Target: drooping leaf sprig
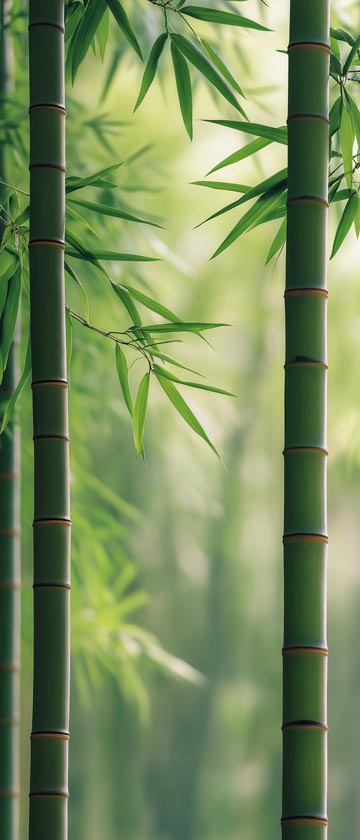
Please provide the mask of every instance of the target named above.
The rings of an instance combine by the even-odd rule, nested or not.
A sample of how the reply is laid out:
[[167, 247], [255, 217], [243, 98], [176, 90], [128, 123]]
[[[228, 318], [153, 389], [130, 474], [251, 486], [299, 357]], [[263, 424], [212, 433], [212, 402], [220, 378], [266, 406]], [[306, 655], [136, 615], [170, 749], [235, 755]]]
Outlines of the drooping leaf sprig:
[[[336, 84], [336, 91], [330, 111], [329, 148], [329, 173], [328, 182], [329, 204], [343, 203], [343, 211], [335, 233], [330, 259], [334, 257], [353, 225], [358, 238], [360, 233], [360, 113], [359, 109], [360, 57], [360, 36], [342, 29], [331, 29], [331, 49], [330, 74]], [[240, 192], [241, 196], [208, 217], [206, 222], [245, 204], [255, 199], [216, 250], [213, 257], [223, 252], [245, 232], [267, 222], [280, 219], [281, 223], [270, 246], [267, 258], [267, 263], [280, 252], [284, 245], [286, 236], [287, 169], [282, 169], [255, 186], [234, 183], [202, 180], [194, 183], [213, 189]], [[250, 156], [274, 142], [287, 145], [287, 126], [275, 127], [241, 121], [213, 120], [209, 122], [251, 135], [254, 139], [215, 165], [208, 175]]]
[[[185, 127], [190, 139], [193, 135], [191, 70], [196, 70], [206, 82], [246, 119], [246, 114], [237, 97], [244, 96], [243, 91], [211, 41], [199, 35], [194, 27], [194, 22], [200, 21], [218, 27], [223, 25], [254, 30], [267, 31], [267, 27], [237, 12], [211, 8], [203, 5], [192, 5], [183, 0], [142, 0], [160, 10], [163, 29], [153, 43], [146, 63], [139, 93], [135, 106], [135, 111], [144, 99], [156, 75], [161, 57], [167, 44], [169, 45], [180, 109]], [[109, 14], [115, 19], [127, 43], [142, 60], [142, 53], [137, 36], [120, 0], [89, 0], [85, 3], [78, 0], [69, 0], [66, 10], [67, 72], [73, 80], [91, 45], [103, 59], [109, 34]], [[115, 74], [123, 51], [123, 45], [114, 55], [104, 89], [106, 93]]]

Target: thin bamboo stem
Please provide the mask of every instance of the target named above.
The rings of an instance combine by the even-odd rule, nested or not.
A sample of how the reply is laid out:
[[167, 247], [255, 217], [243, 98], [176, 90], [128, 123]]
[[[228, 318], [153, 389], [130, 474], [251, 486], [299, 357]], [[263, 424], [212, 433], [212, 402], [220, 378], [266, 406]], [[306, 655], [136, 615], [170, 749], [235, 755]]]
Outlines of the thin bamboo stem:
[[33, 714], [31, 745], [30, 814], [29, 837], [34, 840], [67, 840], [69, 712], [69, 614], [70, 558], [69, 448], [66, 365], [64, 273], [65, 163], [64, 42], [64, 0], [30, 0], [29, 39], [30, 73], [30, 238], [29, 242], [34, 452], [34, 663]]
[[328, 152], [329, 8], [329, 0], [290, 0], [290, 23], [289, 66], [287, 254], [285, 304], [286, 340], [285, 383], [285, 435], [284, 458], [285, 491], [284, 514], [284, 632], [283, 665], [283, 793], [282, 830], [283, 840], [324, 840], [327, 836], [327, 652], [326, 629], [326, 564], [327, 542], [326, 487], [327, 448], [326, 443], [326, 313], [327, 303], [326, 272]]
[[[19, 429], [17, 423], [11, 423], [7, 431], [0, 440], [0, 757], [0, 815], [1, 837], [5, 840], [19, 840], [19, 804], [18, 799], [19, 777], [19, 671], [20, 649], [20, 590], [19, 499]], [[0, 97], [2, 104], [11, 89], [12, 53], [8, 25], [8, 16], [12, 6], [10, 0], [1, 0], [0, 7], [1, 30], [0, 35]], [[14, 340], [9, 356], [7, 367], [0, 386], [0, 403], [4, 404], [14, 390], [17, 378], [17, 342]], [[0, 179], [6, 182], [6, 150], [4, 144], [0, 144]], [[0, 187], [0, 203], [6, 206], [6, 189]], [[4, 231], [4, 226], [0, 224], [0, 242]]]

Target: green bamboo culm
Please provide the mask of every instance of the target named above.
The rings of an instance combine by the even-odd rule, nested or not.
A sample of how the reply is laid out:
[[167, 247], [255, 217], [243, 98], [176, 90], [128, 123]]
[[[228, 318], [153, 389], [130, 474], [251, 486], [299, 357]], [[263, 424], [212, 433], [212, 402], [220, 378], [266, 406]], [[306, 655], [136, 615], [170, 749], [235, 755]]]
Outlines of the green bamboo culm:
[[[12, 422], [0, 440], [0, 757], [0, 828], [2, 840], [18, 840], [19, 832], [19, 675], [20, 643], [20, 570], [19, 495], [19, 428]], [[7, 0], [0, 1], [0, 103], [1, 109], [11, 89], [12, 53], [8, 26], [11, 3]], [[6, 369], [0, 387], [0, 402], [2, 406], [6, 403], [14, 390], [17, 378], [17, 348], [15, 339], [11, 348]], [[6, 181], [7, 170], [5, 144], [0, 142], [0, 180]], [[0, 204], [6, 207], [7, 201], [6, 187], [0, 184]], [[4, 225], [0, 220], [0, 242], [4, 234]]]
[[34, 676], [31, 748], [29, 840], [66, 840], [68, 832], [69, 659], [70, 529], [68, 408], [65, 323], [64, 266], [65, 166], [64, 37], [64, 0], [29, 0], [30, 124], [30, 232], [29, 250], [34, 452]]
[[329, 0], [291, 0], [290, 16], [288, 122], [288, 189], [285, 311], [286, 331], [285, 385], [284, 510], [284, 622], [283, 673], [283, 786], [282, 840], [325, 840], [327, 836], [327, 664], [326, 609], [327, 516], [326, 511], [326, 389], [327, 367], [326, 355], [327, 261], [328, 170]]

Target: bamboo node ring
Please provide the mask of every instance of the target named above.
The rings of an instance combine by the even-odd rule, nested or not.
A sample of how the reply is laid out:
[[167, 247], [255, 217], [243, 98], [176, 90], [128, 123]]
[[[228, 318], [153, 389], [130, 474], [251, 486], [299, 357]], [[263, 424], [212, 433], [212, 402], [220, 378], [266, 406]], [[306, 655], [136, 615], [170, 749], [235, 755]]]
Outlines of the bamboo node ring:
[[31, 22], [28, 27], [29, 32], [32, 28], [39, 27], [47, 27], [54, 28], [58, 30], [64, 34], [65, 32], [65, 28], [63, 24], [62, 23], [54, 22], [38, 21], [34, 21], [36, 22]]
[[54, 516], [49, 518], [39, 518], [33, 520], [33, 527], [51, 524], [52, 525], [60, 525], [71, 526], [71, 519], [64, 517], [55, 518]]
[[283, 817], [281, 820], [281, 825], [292, 824], [303, 825], [307, 825], [309, 824], [314, 825], [318, 825], [327, 826], [328, 822], [327, 818], [322, 817], [308, 816], [294, 816], [292, 817]]
[[327, 449], [323, 448], [324, 447], [306, 445], [302, 446], [298, 444], [297, 446], [287, 447], [284, 448], [282, 453], [284, 456], [290, 453], [298, 453], [302, 452], [313, 453], [317, 453], [322, 455], [326, 457], [329, 454]]
[[304, 654], [317, 655], [327, 657], [328, 655], [328, 648], [320, 646], [292, 646], [288, 647], [282, 647], [282, 655], [293, 655]]
[[283, 543], [286, 543], [300, 541], [310, 541], [326, 543], [326, 545], [329, 541], [329, 537], [327, 535], [315, 533], [295, 533], [291, 534], [284, 534], [282, 540], [283, 538]]
[[42, 588], [50, 588], [70, 590], [71, 588], [71, 584], [67, 582], [62, 583], [49, 581], [50, 582], [34, 582], [33, 585], [33, 589]]
[[30, 106], [28, 110], [29, 114], [37, 110], [55, 110], [65, 115], [67, 114], [65, 106], [59, 103], [37, 103]]
[[328, 297], [328, 290], [323, 288], [317, 287], [300, 287], [298, 288], [289, 288], [285, 290], [284, 294], [284, 298], [295, 296], [303, 295], [314, 296], [318, 296], [323, 297], [327, 299]]
[[287, 123], [298, 120], [303, 120], [301, 119], [320, 121], [325, 123], [326, 125], [330, 126], [330, 120], [325, 116], [320, 114], [304, 113], [299, 113], [297, 114], [289, 115], [287, 118]]
[[39, 163], [34, 163], [30, 164], [28, 168], [29, 168], [30, 171], [34, 169], [44, 168], [48, 168], [65, 173], [66, 172], [66, 168], [65, 166], [52, 163], [47, 163], [41, 162]]
[[33, 381], [31, 385], [32, 390], [33, 389], [41, 387], [51, 386], [58, 387], [63, 387], [68, 388], [68, 384], [67, 380], [64, 380], [61, 379], [57, 380], [47, 380]]
[[58, 239], [36, 239], [28, 241], [29, 248], [34, 245], [39, 246], [48, 246], [59, 247], [63, 249], [65, 248], [65, 244], [64, 240]]
[[288, 46], [288, 51], [296, 49], [307, 48], [314, 49], [318, 49], [326, 52], [330, 55], [330, 47], [328, 43], [322, 42], [302, 41], [297, 42], [291, 42]]
[[293, 197], [288, 199], [286, 203], [287, 207], [298, 204], [305, 203], [310, 203], [319, 204], [327, 208], [330, 206], [327, 200], [317, 196], [303, 195], [301, 196]]
[[316, 721], [306, 720], [301, 720], [285, 723], [281, 727], [282, 731], [297, 729], [304, 729], [302, 728], [320, 730], [324, 732], [328, 732], [328, 725], [324, 723]]

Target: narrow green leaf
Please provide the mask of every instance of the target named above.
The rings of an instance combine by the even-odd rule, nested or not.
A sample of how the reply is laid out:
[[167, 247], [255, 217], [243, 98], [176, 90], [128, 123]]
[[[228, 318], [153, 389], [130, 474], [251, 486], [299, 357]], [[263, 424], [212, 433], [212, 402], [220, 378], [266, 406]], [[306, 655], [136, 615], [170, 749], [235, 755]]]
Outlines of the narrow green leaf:
[[64, 263], [64, 267], [66, 271], [80, 288], [82, 296], [83, 304], [84, 316], [87, 323], [90, 321], [89, 301], [87, 293], [84, 287], [75, 271], [69, 263], [65, 259]]
[[8, 291], [8, 287], [10, 278], [14, 275], [16, 268], [16, 262], [12, 259], [7, 267], [2, 273], [0, 277], [0, 316], [1, 318], [4, 308]]
[[10, 278], [8, 286], [8, 292], [4, 308], [2, 323], [1, 340], [1, 355], [3, 366], [3, 372], [6, 368], [7, 362], [10, 349], [14, 334], [19, 306], [21, 286], [21, 267], [19, 263], [12, 277]]
[[138, 327], [141, 327], [142, 323], [141, 317], [127, 289], [123, 286], [111, 281], [112, 287], [115, 293], [119, 298], [125, 307], [131, 318], [133, 323]]
[[335, 101], [330, 110], [329, 116], [330, 124], [330, 137], [339, 129], [341, 119], [342, 107], [342, 100], [339, 96]]
[[212, 168], [207, 174], [209, 175], [225, 167], [244, 159], [269, 145], [272, 141], [260, 138], [256, 140], [252, 141], [230, 155], [228, 156]]
[[333, 258], [339, 249], [350, 229], [355, 217], [358, 207], [358, 197], [354, 192], [347, 202], [341, 218], [335, 235], [330, 259]]
[[226, 84], [221, 77], [208, 60], [191, 42], [182, 35], [172, 34], [171, 38], [185, 58], [196, 67], [209, 82], [221, 93], [223, 97], [241, 113], [245, 116], [244, 112], [239, 104], [230, 88]]
[[115, 349], [116, 366], [120, 384], [125, 402], [131, 417], [133, 416], [134, 407], [131, 393], [129, 383], [128, 369], [125, 355], [119, 344], [116, 344]]
[[339, 40], [349, 44], [352, 47], [355, 41], [351, 34], [340, 28], [335, 29], [331, 27], [330, 31], [331, 37], [339, 41]]
[[[119, 162], [121, 163], [114, 164], [85, 177], [69, 176], [66, 179], [66, 194], [76, 190], [81, 189], [87, 186], [93, 186], [100, 180], [111, 172], [116, 170], [123, 166], [125, 162]], [[111, 182], [109, 186], [113, 186]]]
[[255, 197], [267, 193], [275, 188], [284, 189], [287, 187], [287, 168], [276, 173], [254, 187], [248, 189], [244, 195], [239, 199], [227, 205], [214, 213], [205, 220], [202, 224], [238, 207]]
[[104, 215], [125, 220], [150, 225], [159, 228], [163, 227], [162, 226], [154, 222], [142, 218], [117, 208], [107, 205], [97, 203], [83, 199], [68, 198], [67, 201], [77, 205], [81, 206], [101, 215]]
[[343, 107], [342, 110], [340, 126], [340, 138], [342, 154], [343, 158], [344, 172], [348, 188], [351, 189], [352, 185], [352, 177], [353, 163], [352, 156], [355, 131], [352, 118], [351, 113], [348, 107]]
[[142, 52], [135, 33], [131, 24], [120, 1], [121, 0], [106, 0], [107, 3], [112, 13], [120, 28], [130, 44], [141, 59], [142, 59]]
[[238, 26], [263, 31], [270, 31], [268, 28], [254, 21], [240, 15], [234, 13], [204, 8], [199, 6], [183, 6], [181, 12], [196, 19], [203, 20], [211, 23]]
[[67, 63], [71, 62], [71, 71], [72, 81], [74, 82], [78, 68], [84, 59], [92, 42], [102, 18], [106, 10], [106, 5], [105, 0], [89, 0], [84, 10], [80, 23], [73, 36], [68, 53]]
[[162, 33], [156, 40], [152, 47], [147, 64], [146, 65], [143, 76], [140, 91], [135, 106], [134, 111], [139, 107], [151, 85], [155, 77], [156, 72], [159, 60], [168, 36], [167, 33]]
[[207, 122], [230, 128], [259, 137], [265, 138], [273, 142], [277, 142], [287, 146], [288, 138], [287, 126], [275, 127], [260, 124], [247, 122], [228, 120], [204, 120]]
[[234, 227], [215, 252], [212, 257], [212, 259], [219, 255], [223, 251], [231, 245], [236, 239], [253, 226], [260, 223], [267, 215], [271, 211], [276, 207], [282, 199], [284, 191], [283, 187], [278, 187], [268, 193], [263, 194], [255, 203], [244, 215]]
[[182, 364], [170, 356], [162, 353], [157, 350], [152, 350], [152, 356], [160, 359], [166, 363], [170, 364], [181, 369], [192, 373], [203, 378], [202, 374], [195, 370], [187, 366]]
[[181, 380], [173, 374], [161, 367], [154, 363], [153, 368], [154, 373], [160, 376], [162, 376], [178, 384], [203, 390], [227, 396], [236, 397], [234, 393], [213, 386], [209, 386], [202, 383], [193, 382]]
[[6, 405], [0, 430], [0, 435], [4, 432], [7, 426], [12, 419], [17, 401], [31, 373], [31, 350], [30, 339], [27, 348], [23, 371], [16, 387], [9, 400]]
[[273, 240], [268, 253], [266, 260], [266, 264], [268, 264], [275, 254], [282, 248], [285, 243], [286, 239], [286, 227], [287, 229], [286, 219], [284, 219], [281, 224]]
[[109, 35], [109, 10], [107, 9], [104, 14], [101, 20], [97, 30], [97, 38], [99, 46], [100, 57], [102, 62], [104, 61], [105, 53]]
[[197, 185], [217, 190], [230, 191], [242, 193], [246, 193], [249, 188], [249, 186], [234, 183], [234, 182], [207, 181], [206, 181], [205, 180], [201, 181], [190, 182], [194, 185]]
[[240, 95], [244, 97], [244, 94], [242, 90], [236, 80], [222, 60], [215, 51], [207, 40], [203, 38], [200, 38], [200, 42], [211, 60], [215, 66], [223, 76], [226, 80], [234, 89]]
[[171, 51], [179, 102], [185, 128], [191, 140], [193, 136], [192, 121], [192, 96], [190, 76], [186, 60], [176, 46], [176, 44], [173, 40], [171, 43]]
[[126, 261], [130, 262], [137, 261], [147, 262], [154, 261], [159, 261], [158, 258], [154, 258], [146, 256], [126, 253], [100, 250], [99, 249], [85, 250], [85, 249], [81, 252], [66, 248], [66, 252], [70, 257], [96, 263], [97, 260], [112, 261]]
[[148, 371], [141, 380], [137, 395], [133, 412], [133, 435], [136, 453], [144, 458], [143, 437], [144, 427], [148, 398], [150, 379], [150, 374]]
[[343, 75], [346, 75], [351, 66], [352, 63], [355, 57], [357, 57], [358, 50], [360, 49], [360, 34], [356, 39], [351, 49], [343, 66]]
[[357, 197], [357, 208], [355, 213], [354, 222], [355, 230], [357, 239], [359, 238], [360, 230], [360, 198], [358, 195]]
[[157, 380], [170, 401], [181, 416], [194, 432], [200, 436], [210, 447], [219, 458], [220, 458], [219, 454], [207, 435], [202, 426], [192, 411], [178, 391], [173, 383], [169, 379], [162, 375], [156, 373]]
[[129, 286], [126, 284], [122, 284], [129, 294], [148, 309], [173, 322], [180, 322], [181, 320], [174, 312], [161, 304], [147, 295], [134, 288]]
[[348, 102], [353, 122], [353, 126], [354, 126], [358, 149], [360, 149], [360, 112], [358, 106], [349, 94], [347, 90], [345, 90], [345, 94], [347, 102]]
[[66, 337], [66, 353], [67, 373], [67, 377], [69, 383], [70, 381], [71, 362], [72, 356], [72, 318], [70, 312], [66, 307], [65, 319]]
[[[151, 333], [187, 332], [200, 333], [203, 331], [220, 327], [229, 326], [228, 324], [220, 323], [189, 322], [173, 322], [171, 323], [153, 324], [144, 326], [143, 324], [141, 327], [141, 331]], [[135, 326], [130, 328], [130, 331], [137, 332], [138, 328]]]

